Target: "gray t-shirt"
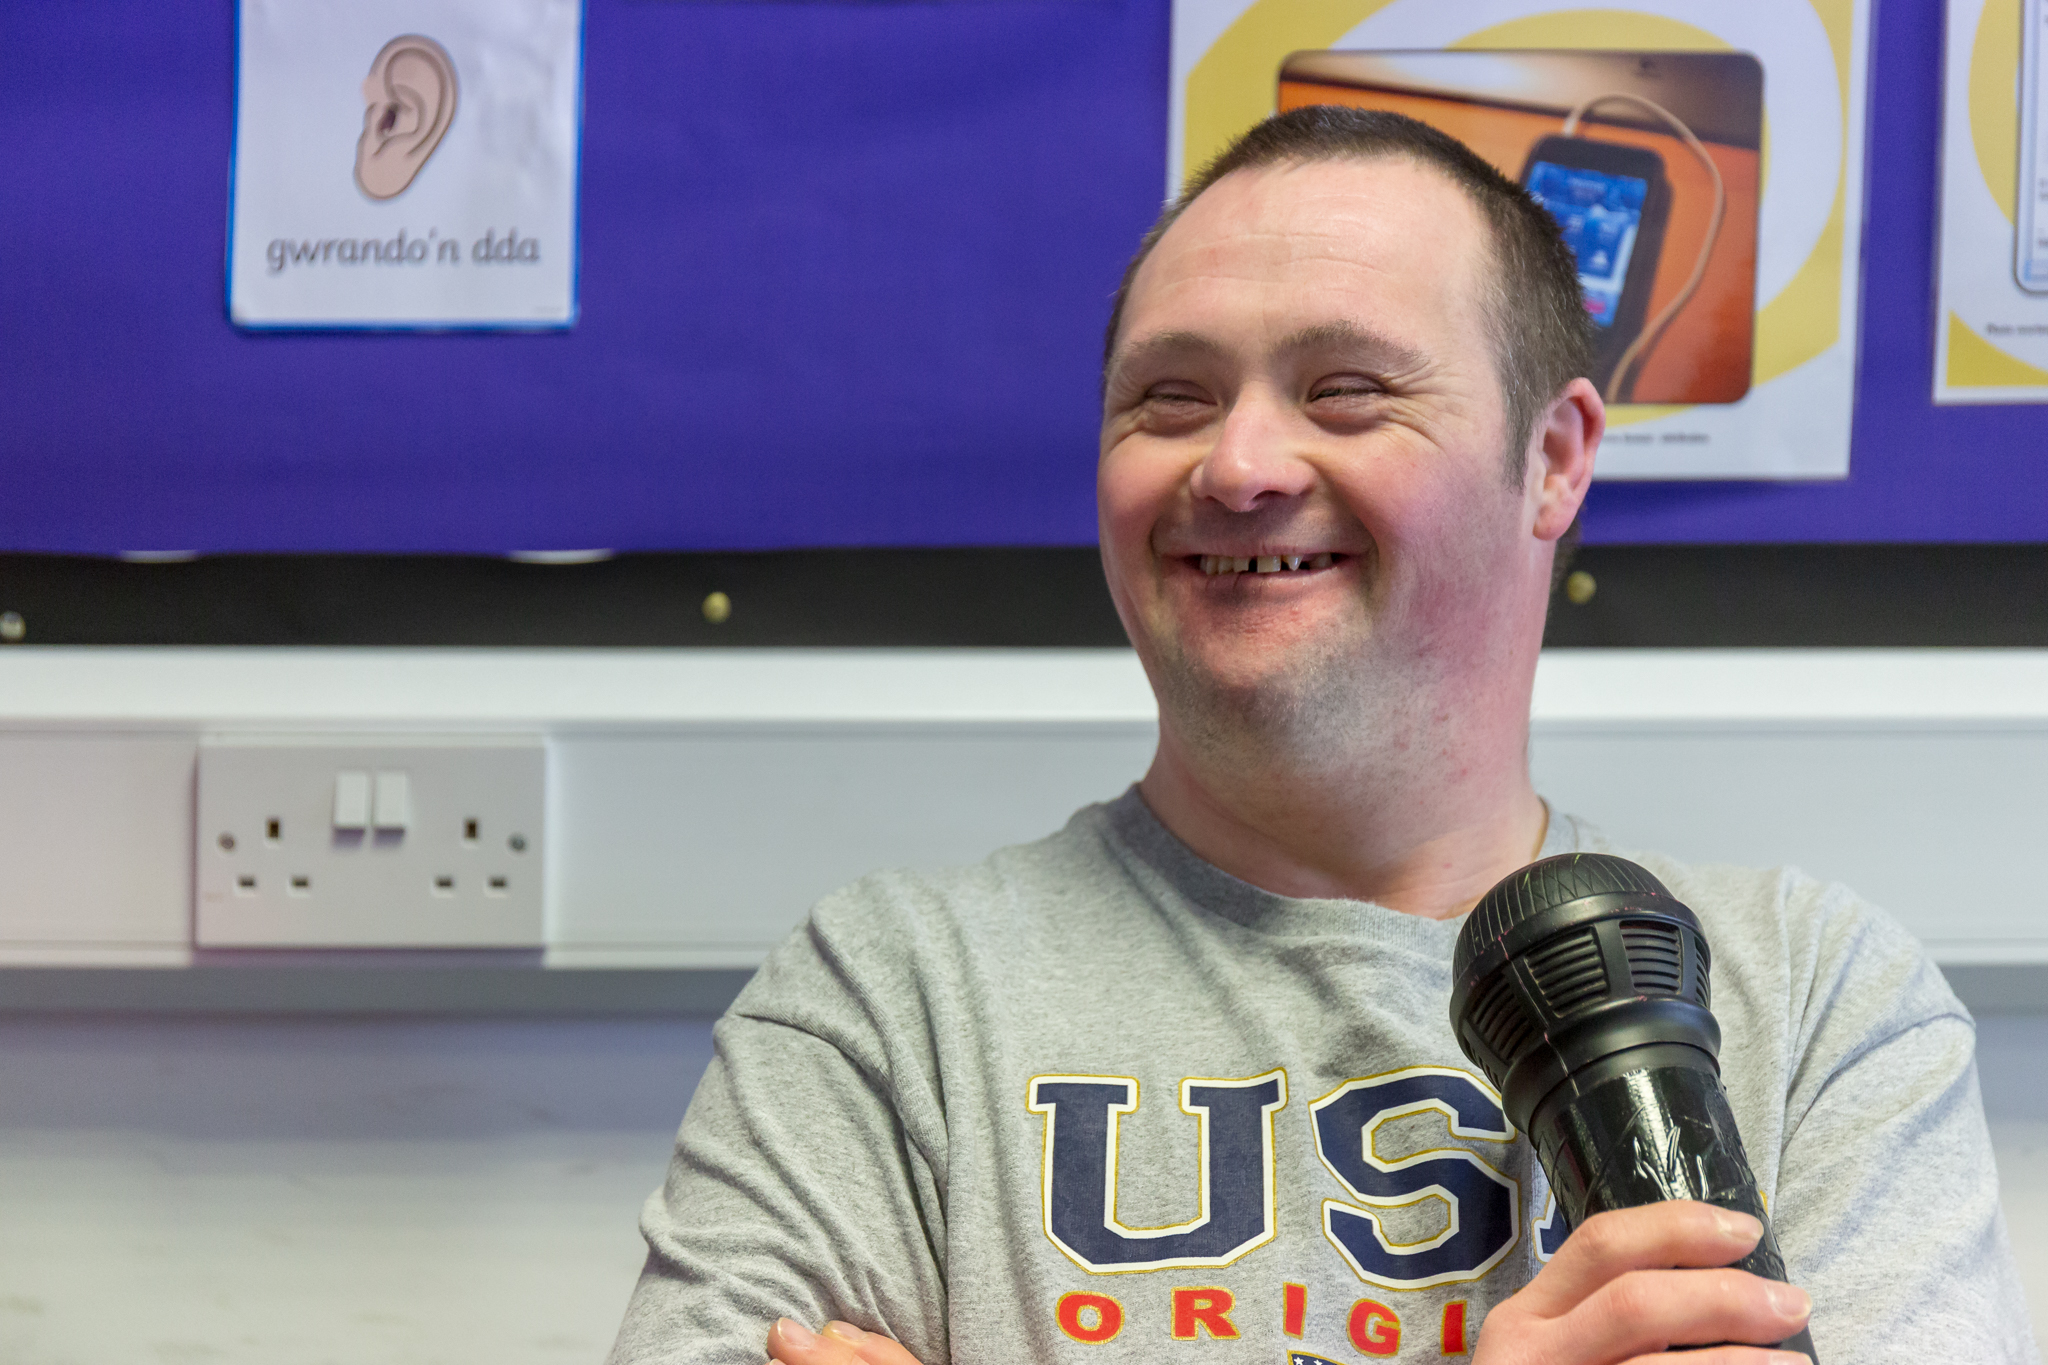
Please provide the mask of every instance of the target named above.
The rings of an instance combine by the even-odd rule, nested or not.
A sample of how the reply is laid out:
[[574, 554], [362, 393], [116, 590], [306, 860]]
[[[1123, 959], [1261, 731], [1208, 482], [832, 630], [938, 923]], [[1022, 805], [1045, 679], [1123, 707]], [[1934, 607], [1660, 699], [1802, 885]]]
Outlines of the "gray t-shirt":
[[[615, 1362], [759, 1362], [770, 1323], [843, 1318], [901, 1341], [924, 1364], [1178, 1359], [1217, 1339], [1258, 1344], [1252, 1358], [1439, 1360], [1472, 1346], [1487, 1309], [1525, 1285], [1561, 1238], [1542, 1170], [1449, 1030], [1450, 960], [1459, 927], [1352, 900], [1292, 900], [1245, 884], [1202, 860], [1160, 825], [1136, 793], [1081, 810], [1060, 833], [961, 870], [880, 873], [826, 899], [768, 961], [716, 1028], [717, 1053], [686, 1113], [669, 1177], [642, 1218], [651, 1253], [611, 1358]], [[1974, 1066], [1972, 1021], [1910, 935], [1849, 892], [1792, 872], [1697, 866], [1611, 847], [1583, 822], [1554, 814], [1543, 852], [1616, 851], [1645, 865], [1700, 916], [1710, 941], [1724, 1083], [1794, 1279], [1814, 1295], [1813, 1340], [1825, 1362], [2037, 1360], [2004, 1228]]]

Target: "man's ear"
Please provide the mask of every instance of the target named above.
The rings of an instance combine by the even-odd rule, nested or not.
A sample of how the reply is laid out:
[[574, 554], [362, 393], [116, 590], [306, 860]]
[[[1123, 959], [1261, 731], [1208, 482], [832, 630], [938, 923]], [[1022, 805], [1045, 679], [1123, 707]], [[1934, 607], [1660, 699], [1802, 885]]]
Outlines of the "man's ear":
[[435, 41], [417, 34], [392, 39], [378, 54], [362, 89], [366, 106], [363, 131], [357, 149], [355, 177], [362, 190], [373, 199], [389, 199], [404, 191], [433, 154], [454, 116], [458, 94], [455, 67], [445, 50]]
[[1540, 540], [1557, 541], [1575, 521], [1590, 484], [1596, 453], [1605, 428], [1605, 406], [1597, 390], [1587, 378], [1576, 378], [1560, 393], [1537, 430], [1530, 454], [1530, 476], [1536, 483], [1536, 504], [1533, 532]]

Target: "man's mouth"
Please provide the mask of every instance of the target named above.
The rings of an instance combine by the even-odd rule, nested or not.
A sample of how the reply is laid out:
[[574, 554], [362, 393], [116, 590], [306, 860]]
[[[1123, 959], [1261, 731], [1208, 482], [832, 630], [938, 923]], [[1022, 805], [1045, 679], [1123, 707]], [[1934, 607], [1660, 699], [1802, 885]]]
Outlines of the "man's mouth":
[[1204, 575], [1215, 576], [1234, 574], [1282, 574], [1327, 569], [1346, 556], [1329, 552], [1321, 552], [1316, 554], [1239, 557], [1207, 554], [1189, 557]]

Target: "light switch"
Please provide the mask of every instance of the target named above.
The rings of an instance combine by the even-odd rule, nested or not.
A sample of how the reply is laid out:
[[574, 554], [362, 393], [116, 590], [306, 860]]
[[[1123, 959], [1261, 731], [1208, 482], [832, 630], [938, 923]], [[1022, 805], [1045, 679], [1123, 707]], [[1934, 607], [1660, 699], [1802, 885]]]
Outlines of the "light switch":
[[410, 826], [411, 808], [408, 777], [405, 771], [379, 771], [375, 774], [373, 826], [378, 831], [404, 831]]
[[370, 775], [363, 771], [342, 771], [336, 774], [333, 809], [333, 827], [341, 831], [362, 831], [369, 825], [371, 805], [371, 790]]

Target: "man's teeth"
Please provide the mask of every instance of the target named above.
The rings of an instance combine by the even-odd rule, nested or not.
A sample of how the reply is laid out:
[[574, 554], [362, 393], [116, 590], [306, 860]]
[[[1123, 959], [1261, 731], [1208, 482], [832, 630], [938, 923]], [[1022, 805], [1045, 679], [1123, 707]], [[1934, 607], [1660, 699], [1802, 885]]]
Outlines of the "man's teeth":
[[1299, 555], [1244, 557], [1205, 555], [1199, 557], [1200, 570], [1206, 575], [1254, 572], [1262, 574], [1307, 569], [1322, 569], [1331, 567], [1335, 557], [1329, 551], [1306, 556]]

